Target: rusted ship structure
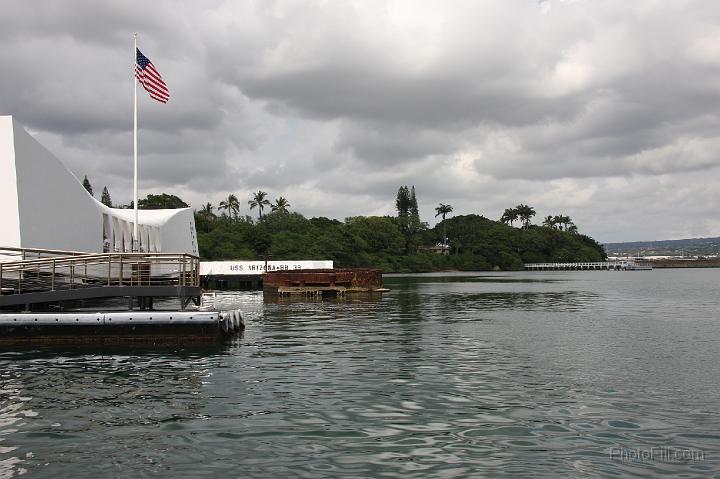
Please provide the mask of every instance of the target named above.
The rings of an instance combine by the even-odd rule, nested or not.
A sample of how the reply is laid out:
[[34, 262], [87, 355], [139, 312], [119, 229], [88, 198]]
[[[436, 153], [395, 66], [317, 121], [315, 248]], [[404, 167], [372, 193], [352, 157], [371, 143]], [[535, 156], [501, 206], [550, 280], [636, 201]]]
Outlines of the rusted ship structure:
[[349, 294], [382, 292], [388, 290], [383, 287], [382, 274], [380, 270], [374, 269], [314, 269], [310, 270], [266, 272], [263, 276], [263, 288], [264, 294], [282, 296], [333, 297], [341, 297]]

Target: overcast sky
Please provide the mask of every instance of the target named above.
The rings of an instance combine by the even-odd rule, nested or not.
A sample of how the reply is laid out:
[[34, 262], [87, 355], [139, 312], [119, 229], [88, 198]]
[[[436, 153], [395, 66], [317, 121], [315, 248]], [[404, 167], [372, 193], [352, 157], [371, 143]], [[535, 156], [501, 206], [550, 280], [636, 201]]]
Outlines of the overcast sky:
[[139, 90], [140, 194], [173, 192], [196, 208], [236, 193], [248, 214], [247, 201], [253, 191], [266, 190], [271, 200], [283, 195], [303, 215], [335, 217], [394, 214], [394, 199], [399, 185], [416, 185], [422, 220], [435, 224], [434, 209], [440, 202], [454, 206], [454, 215], [476, 213], [497, 220], [505, 209], [523, 202], [536, 208], [538, 222], [548, 214], [568, 214], [584, 232], [603, 242], [720, 236], [720, 1], [649, 0], [347, 1], [99, 1], [3, 1], [0, 19], [0, 114], [11, 114], [80, 178], [89, 176], [97, 196], [106, 184], [115, 202], [129, 202], [132, 194], [132, 96], [133, 32], [139, 33], [139, 47], [161, 72], [171, 91], [171, 101], [163, 106]]

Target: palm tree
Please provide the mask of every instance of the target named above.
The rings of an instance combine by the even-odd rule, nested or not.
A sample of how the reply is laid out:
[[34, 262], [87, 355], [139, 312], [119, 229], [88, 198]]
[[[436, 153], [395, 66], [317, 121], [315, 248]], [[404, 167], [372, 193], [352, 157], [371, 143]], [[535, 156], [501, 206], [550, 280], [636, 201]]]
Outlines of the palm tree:
[[281, 196], [277, 198], [274, 204], [271, 204], [271, 210], [274, 212], [288, 213], [288, 209], [291, 205], [289, 204], [288, 200]]
[[555, 217], [554, 217], [550, 215], [546, 216], [543, 222], [543, 226], [554, 228], [557, 223], [557, 216]]
[[454, 208], [450, 205], [446, 205], [441, 202], [438, 207], [435, 208], [436, 212], [435, 217], [442, 215], [443, 231], [443, 239], [442, 244], [445, 245], [447, 240], [446, 231], [446, 225], [445, 223], [446, 215], [452, 212]]
[[504, 210], [504, 212], [500, 220], [502, 222], [506, 224], [508, 224], [508, 223], [512, 226], [514, 221], [518, 219], [518, 213], [516, 209], [514, 208], [509, 208]]
[[233, 219], [237, 219], [238, 213], [239, 215], [240, 206], [239, 202], [237, 198], [234, 194], [230, 194], [227, 199], [220, 202], [218, 209], [222, 209], [226, 210]]
[[530, 223], [530, 219], [536, 214], [535, 209], [527, 205], [521, 204], [514, 208], [517, 212], [519, 218], [523, 223], [524, 228], [527, 229]]
[[[225, 210], [225, 211], [229, 211], [229, 206], [226, 200], [224, 200], [220, 202], [218, 206], [218, 211]], [[222, 214], [223, 217], [228, 216], [230, 216], [224, 212]]]
[[215, 215], [213, 212], [214, 207], [213, 207], [211, 203], [208, 202], [208, 203], [204, 205], [201, 209], [201, 214], [207, 218], [209, 219], [213, 217], [215, 217]]
[[203, 218], [206, 222], [206, 231], [209, 232], [210, 230], [210, 224], [216, 217], [213, 211], [214, 208], [211, 203], [206, 203], [208, 204], [203, 205], [198, 215], [198, 216]]
[[560, 225], [558, 229], [568, 231], [569, 229], [573, 224], [572, 220], [569, 216], [561, 215], [556, 215], [553, 219], [555, 223], [555, 224]]
[[267, 193], [261, 190], [253, 195], [253, 199], [248, 202], [251, 210], [258, 206], [259, 212], [259, 218], [262, 219], [262, 213], [264, 206], [270, 206], [270, 201], [266, 199]]

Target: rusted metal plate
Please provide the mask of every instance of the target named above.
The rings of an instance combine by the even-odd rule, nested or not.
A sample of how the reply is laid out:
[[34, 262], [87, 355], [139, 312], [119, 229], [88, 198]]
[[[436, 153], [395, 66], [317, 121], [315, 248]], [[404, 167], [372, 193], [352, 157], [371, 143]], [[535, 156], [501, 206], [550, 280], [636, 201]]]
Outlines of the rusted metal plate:
[[298, 288], [310, 290], [316, 290], [320, 288], [330, 288], [341, 290], [349, 289], [360, 291], [371, 291], [382, 288], [382, 274], [380, 270], [374, 269], [325, 269], [321, 270], [276, 271], [263, 274], [263, 288], [265, 292], [277, 293], [279, 288]]

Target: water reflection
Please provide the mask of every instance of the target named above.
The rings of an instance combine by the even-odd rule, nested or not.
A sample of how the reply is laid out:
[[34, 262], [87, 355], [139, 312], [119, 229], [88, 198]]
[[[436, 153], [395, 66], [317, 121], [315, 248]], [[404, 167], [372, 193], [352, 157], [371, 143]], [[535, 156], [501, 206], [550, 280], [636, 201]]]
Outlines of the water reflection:
[[[51, 471], [50, 476], [78, 476], [72, 457], [84, 461], [92, 456], [102, 457], [106, 466], [120, 467], [123, 462], [137, 460], [124, 454], [134, 454], [140, 459], [160, 452], [152, 452], [152, 435], [137, 433], [147, 427], [163, 431], [183, 430], [183, 424], [206, 418], [207, 397], [201, 395], [204, 385], [211, 381], [215, 368], [210, 366], [218, 355], [226, 354], [226, 346], [204, 346], [176, 348], [142, 346], [108, 348], [42, 349], [0, 355], [0, 392], [0, 438], [8, 445], [0, 449], [0, 459], [6, 478], [28, 471]], [[47, 446], [51, 444], [54, 451], [48, 455]], [[118, 446], [125, 449], [118, 458]]]
[[545, 284], [566, 282], [571, 281], [567, 278], [559, 275], [551, 276], [536, 272], [531, 273], [531, 275], [522, 275], [517, 273], [447, 272], [442, 272], [438, 273], [426, 273], [402, 275], [396, 274], [388, 274], [383, 276], [388, 284], [395, 284], [399, 283], [407, 285], [450, 283], [475, 283], [479, 282], [484, 283], [500, 284], [507, 283], [524, 283], [528, 284], [537, 283]]
[[[265, 301], [259, 293], [224, 294], [215, 298], [222, 307], [241, 307], [248, 327], [236, 342], [203, 349], [89, 349], [35, 350], [0, 355], [0, 425], [0, 471], [48, 476], [115, 476], [304, 477], [480, 477], [493, 475], [537, 477], [641, 477], [665, 475], [707, 476], [720, 467], [720, 386], [718, 341], [720, 337], [714, 303], [706, 298], [717, 277], [676, 277], [673, 291], [664, 275], [636, 276], [601, 272], [552, 276], [492, 275], [386, 278], [391, 291], [373, 300]], [[621, 461], [611, 457], [612, 448], [648, 448], [663, 446], [704, 450], [704, 461], [682, 463]]]
[[[13, 445], [7, 441], [8, 436], [12, 436], [26, 425], [25, 418], [33, 417], [37, 415], [32, 409], [24, 407], [30, 398], [22, 394], [21, 386], [7, 371], [1, 371], [0, 376], [0, 479], [5, 479], [24, 474], [27, 470], [22, 465], [24, 457], [20, 456], [17, 445]], [[28, 458], [33, 454], [27, 451]]]

